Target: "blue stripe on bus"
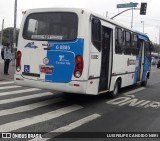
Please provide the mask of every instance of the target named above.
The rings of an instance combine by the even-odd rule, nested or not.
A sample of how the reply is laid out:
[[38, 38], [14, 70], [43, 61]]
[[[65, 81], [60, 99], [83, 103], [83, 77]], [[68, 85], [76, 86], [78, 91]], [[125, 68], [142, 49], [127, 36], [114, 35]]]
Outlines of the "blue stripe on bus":
[[140, 33], [139, 35], [138, 33], [138, 38], [144, 40], [145, 41], [149, 41], [148, 35], [147, 37], [146, 34]]
[[146, 79], [147, 72], [150, 71], [151, 63], [147, 57], [146, 55], [144, 59], [145, 59], [145, 60], [143, 73], [142, 77], [142, 81], [145, 81]]
[[[149, 60], [145, 55], [144, 65], [142, 77], [142, 81], [145, 81], [146, 79], [147, 72], [150, 71], [151, 62]], [[135, 68], [134, 80], [133, 84], [135, 84], [138, 80], [140, 74], [139, 70], [140, 72], [140, 66], [137, 64]], [[136, 59], [136, 63], [138, 61], [140, 61], [140, 59], [137, 55]]]
[[47, 53], [47, 57], [49, 60], [49, 66], [53, 66], [54, 68], [53, 74], [47, 74], [45, 75], [45, 79], [46, 81], [62, 83], [66, 83], [71, 81], [72, 76], [74, 72], [75, 60], [75, 56], [79, 54], [79, 55], [83, 56], [84, 46], [84, 39], [83, 39], [80, 38], [73, 41], [58, 41], [60, 42], [49, 41], [48, 44], [51, 45], [47, 47], [51, 50], [48, 50]]
[[134, 78], [134, 85], [137, 81], [139, 76], [139, 72], [140, 68], [139, 63], [140, 59], [139, 56], [136, 56], [136, 64]]

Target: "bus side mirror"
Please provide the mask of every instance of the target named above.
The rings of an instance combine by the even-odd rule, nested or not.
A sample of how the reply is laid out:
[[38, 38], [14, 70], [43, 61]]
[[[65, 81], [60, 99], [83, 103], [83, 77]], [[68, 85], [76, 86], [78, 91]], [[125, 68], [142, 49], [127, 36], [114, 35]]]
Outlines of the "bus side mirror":
[[101, 51], [101, 24], [100, 20], [93, 18], [92, 21], [92, 42], [95, 47], [96, 47], [99, 52]]

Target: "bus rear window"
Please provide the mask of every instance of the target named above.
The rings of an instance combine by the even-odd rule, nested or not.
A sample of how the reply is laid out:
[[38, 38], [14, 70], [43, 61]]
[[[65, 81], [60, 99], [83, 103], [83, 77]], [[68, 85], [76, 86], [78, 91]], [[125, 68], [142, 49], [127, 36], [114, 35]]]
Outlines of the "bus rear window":
[[59, 12], [56, 12], [52, 13], [37, 13], [31, 14], [27, 17], [24, 25], [23, 34], [23, 38], [31, 40], [73, 40], [77, 38], [78, 22], [78, 16], [74, 13]]

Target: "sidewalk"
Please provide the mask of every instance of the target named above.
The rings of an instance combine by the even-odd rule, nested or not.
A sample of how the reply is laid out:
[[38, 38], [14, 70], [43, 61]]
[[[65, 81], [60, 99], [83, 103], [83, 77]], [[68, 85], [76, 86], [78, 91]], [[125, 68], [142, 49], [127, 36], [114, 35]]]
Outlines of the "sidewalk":
[[0, 81], [13, 81], [14, 80], [15, 66], [13, 66], [12, 61], [10, 64], [8, 73], [11, 75], [4, 75], [4, 62], [1, 58], [0, 60]]

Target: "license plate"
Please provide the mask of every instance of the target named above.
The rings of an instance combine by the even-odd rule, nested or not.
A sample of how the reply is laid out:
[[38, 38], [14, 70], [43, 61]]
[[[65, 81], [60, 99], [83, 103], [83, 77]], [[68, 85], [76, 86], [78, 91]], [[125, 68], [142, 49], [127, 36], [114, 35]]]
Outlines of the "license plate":
[[43, 65], [41, 66], [40, 67], [40, 72], [43, 73], [52, 74], [54, 69], [54, 67], [53, 66], [49, 66]]

